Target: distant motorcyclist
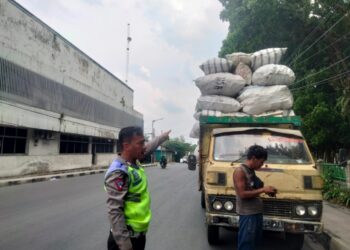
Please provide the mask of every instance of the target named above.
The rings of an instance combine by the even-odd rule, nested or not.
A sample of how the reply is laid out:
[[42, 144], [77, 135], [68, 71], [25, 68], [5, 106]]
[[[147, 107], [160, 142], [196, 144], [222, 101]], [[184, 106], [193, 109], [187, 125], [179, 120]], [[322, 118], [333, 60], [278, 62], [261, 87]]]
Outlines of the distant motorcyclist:
[[160, 159], [160, 166], [163, 168], [165, 168], [167, 164], [167, 159], [163, 154]]

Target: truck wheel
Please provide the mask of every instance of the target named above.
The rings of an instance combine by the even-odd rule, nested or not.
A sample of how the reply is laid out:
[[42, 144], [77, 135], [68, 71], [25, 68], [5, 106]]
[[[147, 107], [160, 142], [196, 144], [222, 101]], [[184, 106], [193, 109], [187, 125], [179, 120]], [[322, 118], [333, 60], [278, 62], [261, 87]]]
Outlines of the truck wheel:
[[303, 246], [304, 240], [304, 234], [300, 234], [286, 233], [286, 245], [288, 246], [288, 250], [301, 250]]
[[218, 244], [219, 240], [219, 228], [218, 226], [208, 225], [207, 228], [207, 236], [208, 242], [210, 245], [214, 245]]
[[203, 190], [201, 193], [201, 206], [204, 210], [206, 208], [205, 199], [205, 194]]

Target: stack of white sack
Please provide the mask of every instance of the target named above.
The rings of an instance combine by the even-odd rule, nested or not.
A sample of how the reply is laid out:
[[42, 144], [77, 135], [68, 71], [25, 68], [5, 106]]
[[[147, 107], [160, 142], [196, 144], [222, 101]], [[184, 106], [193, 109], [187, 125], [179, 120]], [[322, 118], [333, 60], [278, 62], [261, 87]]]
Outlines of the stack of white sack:
[[[247, 67], [249, 63], [253, 73], [251, 77], [251, 85], [244, 88], [240, 93], [237, 99], [241, 104], [243, 112], [249, 115], [260, 116], [271, 113], [278, 110], [288, 110], [292, 108], [293, 104], [293, 97], [287, 86], [295, 82], [295, 74], [291, 69], [284, 65], [279, 64], [284, 53], [286, 52], [287, 48], [270, 48], [268, 49], [260, 50], [250, 55], [250, 63], [246, 58], [250, 54], [246, 54], [245, 61]], [[234, 53], [225, 57], [237, 61], [241, 64], [242, 53]], [[234, 66], [236, 62], [232, 62]]]
[[[198, 98], [196, 109], [196, 114], [199, 115], [205, 110], [210, 110], [210, 113], [214, 113], [218, 114], [220, 113], [231, 114], [238, 113], [236, 112], [242, 108], [240, 104], [235, 98], [246, 85], [246, 80], [239, 75], [233, 74], [234, 66], [233, 68], [233, 63], [226, 59], [222, 58], [213, 58], [200, 65], [200, 67], [203, 71], [205, 75], [196, 79], [195, 82], [196, 86], [200, 89], [202, 96]], [[197, 120], [190, 133], [190, 137], [195, 138], [199, 138], [199, 124]]]
[[[293, 71], [286, 66], [279, 64], [281, 59], [287, 48], [270, 48], [251, 53], [253, 54], [239, 52], [226, 55], [226, 59], [222, 58], [215, 58], [208, 60], [199, 66], [206, 75], [196, 79], [195, 84], [200, 89], [202, 96], [198, 98], [196, 108], [195, 119], [198, 121], [200, 116], [214, 116], [218, 117], [227, 116], [237, 117], [252, 116], [289, 116], [294, 114], [291, 110], [293, 103], [293, 98], [291, 93], [287, 86], [291, 84], [295, 81], [295, 75]], [[199, 134], [199, 124], [196, 120], [190, 135], [193, 138], [198, 138]]]

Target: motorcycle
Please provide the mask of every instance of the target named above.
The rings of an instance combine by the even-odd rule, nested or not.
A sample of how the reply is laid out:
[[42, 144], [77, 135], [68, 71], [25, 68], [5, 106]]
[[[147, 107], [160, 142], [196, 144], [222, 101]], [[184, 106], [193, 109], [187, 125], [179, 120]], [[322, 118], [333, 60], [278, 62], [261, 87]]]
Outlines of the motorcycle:
[[164, 157], [162, 157], [160, 161], [160, 165], [162, 169], [165, 169], [167, 164], [167, 159]]

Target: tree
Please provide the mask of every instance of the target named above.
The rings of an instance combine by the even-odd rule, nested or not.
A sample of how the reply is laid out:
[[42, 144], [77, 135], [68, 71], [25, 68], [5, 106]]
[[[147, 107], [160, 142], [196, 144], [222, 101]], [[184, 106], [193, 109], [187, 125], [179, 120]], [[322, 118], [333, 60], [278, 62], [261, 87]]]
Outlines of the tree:
[[261, 49], [273, 47], [288, 47], [287, 52], [283, 59], [282, 64], [287, 64], [293, 69], [297, 76], [296, 83], [290, 86], [295, 100], [294, 109], [304, 120], [302, 129], [314, 152], [319, 155], [323, 155], [330, 160], [332, 153], [340, 147], [350, 147], [349, 134], [345, 131], [350, 131], [350, 72], [349, 68], [350, 64], [350, 2], [339, 0], [298, 0], [294, 1], [280, 0], [261, 1], [257, 0], [219, 0], [224, 8], [220, 15], [221, 19], [230, 23], [228, 36], [223, 42], [219, 56], [234, 52], [253, 52]]
[[177, 162], [183, 157], [189, 153], [193, 152], [195, 149], [196, 145], [185, 142], [185, 139], [182, 137], [178, 138], [171, 139], [167, 141], [162, 145], [169, 150], [176, 152], [175, 161], [177, 161]]

